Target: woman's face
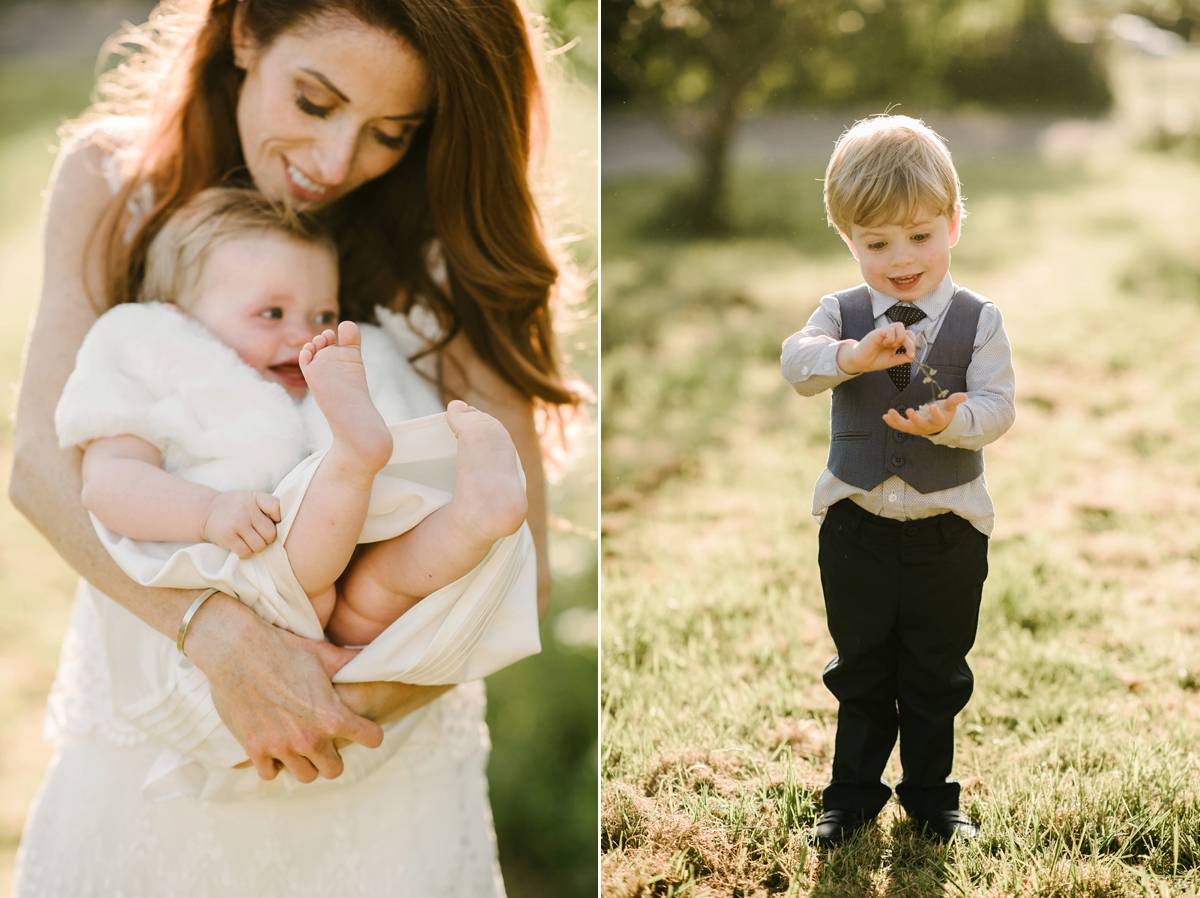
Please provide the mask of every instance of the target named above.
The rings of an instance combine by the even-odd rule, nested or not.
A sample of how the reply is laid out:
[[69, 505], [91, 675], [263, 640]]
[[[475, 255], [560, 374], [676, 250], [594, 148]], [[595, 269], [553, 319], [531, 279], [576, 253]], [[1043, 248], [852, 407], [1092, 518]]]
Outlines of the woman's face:
[[402, 40], [344, 15], [325, 17], [282, 35], [267, 47], [259, 47], [242, 35], [239, 20], [235, 20], [235, 56], [247, 74], [238, 100], [237, 117], [243, 151], [249, 171], [259, 189], [269, 197], [308, 207], [328, 202], [385, 173], [402, 159], [425, 116], [431, 99], [426, 64], [413, 48]]

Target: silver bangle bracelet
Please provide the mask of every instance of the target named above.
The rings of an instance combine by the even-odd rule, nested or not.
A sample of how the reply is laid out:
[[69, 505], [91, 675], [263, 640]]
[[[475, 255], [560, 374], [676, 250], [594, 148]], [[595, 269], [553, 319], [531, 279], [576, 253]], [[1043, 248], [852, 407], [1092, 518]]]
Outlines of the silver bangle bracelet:
[[203, 603], [213, 595], [220, 591], [215, 588], [209, 588], [200, 594], [192, 603], [185, 613], [182, 619], [178, 630], [176, 643], [179, 651], [186, 654], [184, 651], [184, 643], [189, 624], [196, 613]]

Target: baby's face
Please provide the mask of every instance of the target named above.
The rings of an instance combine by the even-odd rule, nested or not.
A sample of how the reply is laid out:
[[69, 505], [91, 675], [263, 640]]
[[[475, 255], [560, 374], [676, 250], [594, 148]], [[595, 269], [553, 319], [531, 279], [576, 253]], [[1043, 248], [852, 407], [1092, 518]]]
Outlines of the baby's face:
[[330, 252], [322, 246], [302, 243], [279, 234], [267, 234], [230, 241], [213, 250], [205, 263], [198, 286], [197, 298], [187, 310], [266, 379], [281, 384], [295, 400], [304, 398], [307, 387], [298, 362], [299, 350], [314, 336], [328, 328], [336, 328], [338, 277], [336, 262]]
[[950, 249], [958, 242], [962, 209], [956, 209], [952, 216], [931, 214], [927, 209], [918, 208], [914, 221], [906, 224], [877, 225], [865, 228], [852, 224], [851, 234], [842, 236], [859, 262], [864, 279], [870, 287], [901, 301], [914, 301], [934, 289], [946, 275], [950, 264]]

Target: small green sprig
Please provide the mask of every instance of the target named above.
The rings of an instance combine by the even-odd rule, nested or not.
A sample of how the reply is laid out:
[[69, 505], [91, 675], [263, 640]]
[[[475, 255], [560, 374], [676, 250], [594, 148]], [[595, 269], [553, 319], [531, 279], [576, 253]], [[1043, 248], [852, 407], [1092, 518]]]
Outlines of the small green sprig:
[[923, 383], [931, 385], [931, 397], [930, 404], [944, 398], [948, 395], [948, 390], [942, 388], [935, 378], [937, 370], [917, 360], [916, 364], [923, 376]]

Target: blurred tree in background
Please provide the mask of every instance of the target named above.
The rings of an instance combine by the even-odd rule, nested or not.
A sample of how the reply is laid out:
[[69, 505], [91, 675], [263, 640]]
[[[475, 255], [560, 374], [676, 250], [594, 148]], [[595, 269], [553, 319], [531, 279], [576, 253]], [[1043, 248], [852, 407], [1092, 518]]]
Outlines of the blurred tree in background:
[[613, 85], [616, 94], [641, 100], [664, 114], [674, 131], [694, 147], [700, 161], [700, 171], [687, 209], [679, 211], [703, 232], [722, 232], [729, 225], [723, 208], [730, 141], [743, 96], [759, 79], [771, 79], [779, 68], [791, 68], [794, 58], [826, 37], [836, 0], [609, 0], [602, 25], [605, 36], [604, 63], [607, 78], [601, 90]]
[[[672, 211], [677, 221], [701, 233], [720, 233], [728, 227], [724, 196], [729, 145], [739, 115], [767, 108], [883, 110], [897, 103], [910, 111], [952, 108], [967, 103], [986, 107], [1074, 115], [1100, 114], [1112, 101], [1097, 43], [1066, 39], [1053, 22], [1047, 0], [605, 0], [601, 22], [602, 101], [607, 108], [646, 109], [662, 117], [696, 153], [699, 175], [685, 198]], [[1174, 6], [1175, 20], [1189, 24], [1178, 10], [1200, 8], [1200, 0], [1145, 1], [1144, 6]], [[1093, 17], [1126, 10], [1131, 4], [1101, 1], [1088, 6]]]
[[985, 32], [969, 37], [952, 55], [945, 86], [955, 102], [976, 102], [993, 107], [1079, 115], [1100, 112], [1109, 108], [1112, 96], [1094, 43], [1069, 42], [1052, 23], [1048, 0], [1023, 0], [1020, 18], [998, 34]]

